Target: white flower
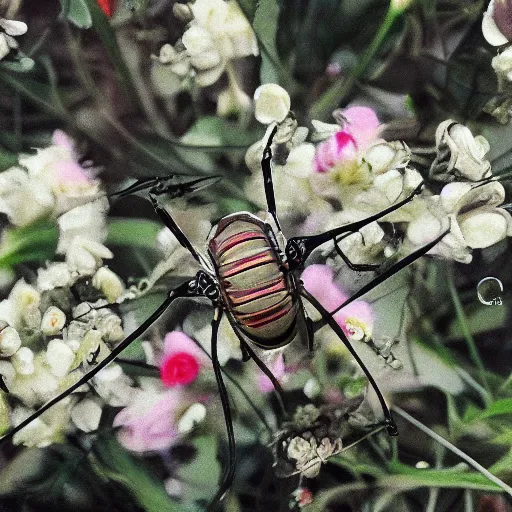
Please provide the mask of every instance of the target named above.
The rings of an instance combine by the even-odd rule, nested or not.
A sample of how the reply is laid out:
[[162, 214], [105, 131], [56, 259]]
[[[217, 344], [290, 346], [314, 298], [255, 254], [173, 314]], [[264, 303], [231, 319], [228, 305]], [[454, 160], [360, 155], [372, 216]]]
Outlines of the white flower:
[[[65, 432], [69, 423], [69, 410], [71, 399], [67, 397], [39, 417], [32, 421], [20, 431], [13, 436], [13, 444], [18, 445], [22, 444], [28, 447], [32, 447], [43, 448], [57, 442], [63, 442], [65, 438]], [[12, 422], [15, 427], [34, 412], [24, 407], [17, 407], [13, 410], [12, 417]]]
[[124, 337], [124, 332], [121, 318], [107, 309], [104, 309], [97, 312], [97, 317], [94, 326], [98, 330], [105, 341], [112, 343], [122, 340]]
[[[503, 28], [507, 27], [510, 36], [511, 26], [511, 21], [506, 22], [508, 17], [510, 20], [510, 3], [505, 0], [491, 0], [486, 11], [483, 16], [482, 25], [482, 30], [484, 37], [488, 43], [494, 46], [501, 46], [509, 42], [509, 38], [499, 28], [496, 22], [496, 16], [500, 16], [500, 24], [503, 24]], [[497, 7], [501, 12], [495, 13]]]
[[321, 388], [319, 383], [317, 379], [313, 378], [310, 378], [306, 383], [304, 386], [303, 391], [306, 396], [310, 399], [313, 399], [319, 395], [321, 391]]
[[125, 289], [124, 285], [120, 278], [116, 274], [106, 267], [100, 267], [94, 275], [92, 281], [92, 285], [96, 288], [102, 291], [109, 303], [113, 303], [124, 293]]
[[27, 25], [23, 22], [12, 20], [7, 20], [3, 18], [0, 18], [0, 29], [4, 30], [0, 34], [0, 60], [7, 56], [12, 49], [18, 49], [18, 44], [13, 36], [19, 36], [25, 34], [27, 31]]
[[100, 243], [81, 236], [75, 236], [72, 241], [66, 253], [66, 261], [70, 271], [85, 275], [92, 275], [102, 264], [102, 259], [108, 259], [113, 258], [113, 253], [106, 247]]
[[76, 237], [86, 238], [97, 243], [101, 243], [105, 241], [107, 236], [106, 217], [109, 205], [107, 197], [102, 197], [72, 209], [59, 217], [57, 222], [59, 229], [59, 239], [57, 249], [57, 254], [65, 254], [73, 243]]
[[72, 367], [75, 359], [75, 355], [72, 349], [61, 340], [53, 339], [48, 344], [46, 352], [46, 359], [50, 367], [53, 374], [58, 377], [63, 377], [68, 374]]
[[180, 434], [184, 434], [190, 432], [196, 425], [204, 420], [206, 416], [206, 408], [203, 404], [199, 403], [195, 403], [188, 408], [179, 420], [177, 425], [177, 429]]
[[506, 82], [512, 82], [512, 47], [509, 47], [499, 54], [492, 59], [492, 66], [496, 73], [501, 83]]
[[284, 88], [276, 84], [271, 83], [259, 86], [254, 93], [255, 107], [255, 116], [258, 121], [263, 124], [270, 124], [274, 122], [280, 123], [286, 118], [290, 110], [291, 102], [290, 96]]
[[438, 255], [445, 258], [467, 263], [472, 260], [471, 249], [486, 248], [512, 235], [512, 216], [504, 209], [498, 206], [503, 203], [505, 196], [505, 190], [500, 183], [494, 181], [481, 185], [456, 182], [446, 185], [442, 190], [440, 196], [434, 196], [429, 199], [423, 212], [407, 226], [407, 239], [415, 245], [421, 245], [433, 239], [444, 230], [448, 219], [450, 223], [450, 232], [428, 253]]
[[36, 178], [30, 178], [26, 171], [18, 167], [14, 167], [0, 173], [0, 212], [6, 214], [9, 220], [13, 225], [22, 227], [31, 224], [35, 221], [50, 215], [55, 207], [55, 200], [50, 188], [47, 184]]
[[437, 180], [449, 182], [459, 178], [471, 181], [478, 181], [492, 176], [490, 162], [484, 158], [489, 149], [489, 144], [485, 138], [481, 136], [474, 137], [468, 128], [452, 120], [448, 120], [441, 123], [436, 130], [436, 137], [437, 155], [430, 169], [430, 177]]
[[105, 402], [114, 407], [123, 407], [129, 404], [133, 397], [133, 388], [131, 379], [124, 373], [118, 364], [111, 363], [93, 378], [93, 384], [94, 388], [98, 394]]
[[14, 355], [21, 346], [21, 340], [19, 335], [17, 331], [12, 327], [5, 324], [5, 322], [2, 322], [4, 326], [0, 329], [0, 357], [9, 357]]
[[57, 262], [55, 263], [49, 263], [46, 268], [39, 268], [37, 271], [37, 288], [42, 292], [52, 290], [56, 288], [65, 287], [71, 285], [72, 281], [72, 277], [67, 264], [64, 262]]
[[43, 315], [41, 323], [41, 331], [44, 335], [48, 336], [52, 336], [57, 334], [61, 332], [66, 322], [66, 316], [64, 312], [58, 308], [54, 306], [50, 306]]
[[98, 429], [102, 413], [102, 409], [101, 406], [96, 399], [85, 398], [75, 405], [71, 411], [71, 419], [78, 429], [88, 433]]
[[17, 350], [17, 352], [11, 357], [11, 361], [16, 372], [21, 375], [31, 375], [34, 371], [34, 353], [30, 348], [26, 347], [22, 347]]
[[405, 168], [409, 162], [411, 154], [409, 148], [402, 141], [394, 141], [390, 142], [383, 142], [375, 144], [368, 149], [363, 158], [364, 161], [370, 165], [371, 171], [375, 174], [380, 174], [392, 169]]

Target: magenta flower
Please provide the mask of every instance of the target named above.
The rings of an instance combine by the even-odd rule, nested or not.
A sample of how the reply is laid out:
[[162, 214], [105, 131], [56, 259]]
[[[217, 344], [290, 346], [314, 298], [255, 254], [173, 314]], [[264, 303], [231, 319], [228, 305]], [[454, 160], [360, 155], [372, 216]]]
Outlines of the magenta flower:
[[190, 384], [197, 378], [200, 368], [209, 364], [209, 359], [206, 355], [196, 344], [193, 340], [184, 333], [180, 331], [172, 331], [165, 336], [163, 357], [159, 366], [162, 383], [167, 387]]
[[380, 123], [375, 113], [371, 108], [356, 106], [342, 111], [341, 116], [345, 122], [343, 130], [339, 131], [333, 135], [327, 140], [317, 146], [314, 162], [316, 172], [325, 172], [338, 165], [355, 162], [359, 154], [368, 148], [372, 142], [376, 141], [380, 127]]
[[157, 389], [134, 389], [134, 397], [130, 404], [117, 414], [113, 422], [113, 427], [122, 427], [118, 434], [118, 440], [126, 449], [137, 452], [155, 451], [168, 449], [177, 439], [179, 435], [176, 424], [176, 412], [183, 409], [184, 395], [180, 388], [175, 388], [162, 392]]
[[[326, 265], [315, 264], [307, 267], [301, 275], [301, 279], [307, 291], [316, 298], [325, 309], [330, 312], [334, 310], [347, 300], [348, 296], [344, 294], [340, 287], [334, 281], [334, 272], [332, 268]], [[373, 312], [369, 304], [364, 301], [354, 301], [334, 315], [335, 320], [345, 332], [349, 338], [362, 339], [366, 336], [371, 336], [374, 319]]]

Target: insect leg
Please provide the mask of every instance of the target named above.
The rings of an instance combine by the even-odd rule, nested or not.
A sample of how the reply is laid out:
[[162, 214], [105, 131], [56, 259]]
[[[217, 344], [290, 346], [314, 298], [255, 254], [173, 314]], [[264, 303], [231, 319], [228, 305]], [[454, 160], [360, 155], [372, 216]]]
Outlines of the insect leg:
[[391, 436], [395, 436], [398, 435], [398, 431], [389, 409], [377, 384], [370, 372], [350, 343], [344, 332], [328, 311], [310, 294], [302, 287], [301, 292], [302, 296], [306, 298], [321, 315], [323, 319], [331, 328], [346, 347], [364, 372], [375, 392], [379, 400], [385, 419], [386, 432]]
[[350, 270], [357, 271], [373, 271], [379, 268], [381, 266], [377, 264], [356, 264], [351, 261], [338, 246], [338, 242], [342, 240], [348, 236], [353, 233], [347, 233], [334, 240], [335, 249], [337, 253], [342, 259], [349, 268]]
[[161, 219], [164, 224], [173, 234], [181, 245], [188, 250], [195, 260], [202, 264], [202, 260], [197, 252], [181, 229], [174, 220], [167, 210], [161, 206], [153, 192], [148, 193], [154, 209]]
[[424, 255], [446, 236], [450, 230], [446, 230], [434, 240], [414, 251], [387, 269], [360, 289], [338, 307], [329, 314], [333, 315], [344, 307], [351, 303], [370, 291], [383, 282]]
[[423, 185], [423, 181], [407, 198], [389, 207], [378, 213], [359, 221], [336, 228], [317, 235], [300, 237], [293, 237], [288, 240], [285, 251], [288, 257], [288, 261], [293, 268], [297, 268], [304, 264], [312, 251], [324, 243], [334, 239], [340, 235], [347, 233], [352, 233], [356, 232], [363, 227], [391, 213], [413, 200], [415, 196], [421, 192]]
[[86, 383], [110, 363], [126, 348], [149, 328], [168, 308], [174, 300], [180, 297], [195, 296], [200, 295], [194, 287], [198, 279], [194, 279], [185, 283], [169, 293], [168, 297], [164, 301], [153, 314], [125, 339], [115, 347], [109, 355], [90, 370], [84, 375], [74, 384], [42, 406], [27, 418], [0, 438], [0, 444], [13, 436], [38, 417]]
[[216, 505], [221, 501], [231, 486], [234, 478], [236, 458], [235, 441], [229, 398], [227, 392], [222, 376], [222, 370], [218, 358], [217, 348], [219, 327], [222, 315], [222, 309], [216, 308], [214, 317], [212, 321], [212, 333], [211, 346], [213, 367], [218, 387], [222, 405], [228, 438], [228, 466], [223, 476], [221, 485], [213, 499], [209, 505], [207, 510], [214, 510]]
[[281, 228], [277, 217], [274, 188], [272, 177], [272, 167], [271, 169], [272, 154], [271, 147], [273, 139], [277, 131], [277, 125], [272, 131], [265, 146], [261, 163], [263, 173], [264, 185], [266, 199], [268, 212], [271, 214], [280, 232]]

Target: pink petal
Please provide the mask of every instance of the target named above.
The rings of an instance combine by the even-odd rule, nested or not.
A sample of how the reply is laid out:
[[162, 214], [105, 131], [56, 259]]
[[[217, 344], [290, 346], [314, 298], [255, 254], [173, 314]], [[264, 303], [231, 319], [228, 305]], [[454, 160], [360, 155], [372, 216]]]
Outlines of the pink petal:
[[68, 149], [72, 153], [74, 153], [74, 142], [64, 131], [60, 130], [55, 130], [52, 137], [52, 141], [54, 145]]
[[348, 297], [344, 295], [340, 288], [333, 282], [334, 272], [329, 266], [325, 265], [315, 264], [307, 267], [302, 274], [301, 278], [307, 291], [315, 297], [326, 310], [331, 311], [343, 303]]
[[359, 106], [355, 106], [343, 110], [342, 114], [346, 121], [346, 125], [344, 126], [344, 130], [353, 136], [357, 144], [359, 150], [366, 148], [372, 142], [377, 138], [379, 132], [380, 122], [374, 110], [368, 107]]
[[205, 366], [210, 364], [210, 361], [208, 357], [187, 334], [181, 331], [171, 331], [164, 337], [164, 348], [163, 355], [165, 359], [174, 354], [181, 352], [185, 352], [195, 357], [201, 365]]
[[[274, 363], [268, 367], [276, 379], [280, 382], [285, 375], [285, 367], [283, 355], [279, 354]], [[264, 374], [260, 373], [258, 376], [257, 382], [258, 390], [262, 393], [268, 393], [273, 391], [274, 387], [270, 379]]]
[[81, 166], [77, 163], [73, 161], [63, 161], [55, 163], [55, 167], [58, 183], [64, 185], [68, 184], [70, 185], [90, 183], [90, 179], [88, 175]]

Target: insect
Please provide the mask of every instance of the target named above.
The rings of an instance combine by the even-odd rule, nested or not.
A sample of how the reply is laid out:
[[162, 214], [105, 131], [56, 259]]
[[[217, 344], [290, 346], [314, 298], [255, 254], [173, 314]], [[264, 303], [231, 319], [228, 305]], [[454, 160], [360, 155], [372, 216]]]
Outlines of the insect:
[[[279, 383], [253, 350], [253, 345], [267, 351], [290, 344], [296, 336], [301, 324], [305, 324], [308, 344], [312, 350], [314, 330], [304, 306], [304, 300], [316, 309], [359, 364], [376, 393], [384, 415], [383, 425], [390, 436], [398, 435], [396, 425], [376, 382], [333, 317], [335, 312], [357, 299], [423, 255], [442, 239], [446, 232], [386, 269], [332, 312], [327, 311], [303, 286], [298, 276], [313, 251], [326, 242], [336, 242], [339, 238], [350, 234], [396, 210], [412, 200], [422, 190], [422, 183], [405, 199], [376, 214], [357, 222], [339, 227], [317, 235], [293, 237], [280, 245], [277, 238], [284, 240], [277, 215], [272, 178], [272, 154], [271, 147], [277, 126], [268, 137], [261, 162], [268, 213], [274, 220], [278, 233], [270, 225], [249, 212], [234, 213], [221, 219], [207, 245], [207, 257], [196, 250], [169, 213], [158, 201], [163, 194], [174, 199], [212, 184], [212, 178], [201, 178], [177, 184], [174, 176], [142, 179], [115, 195], [121, 197], [145, 190], [158, 216], [201, 267], [195, 276], [169, 292], [157, 310], [100, 362], [96, 361], [97, 354], [90, 355], [97, 364], [76, 383], [44, 405], [3, 437], [3, 442], [89, 380], [117, 357], [127, 347], [140, 336], [179, 298], [205, 297], [211, 301], [214, 311], [212, 322], [211, 355], [225, 420], [228, 442], [228, 462], [219, 488], [210, 505], [214, 507], [223, 497], [231, 486], [235, 471], [235, 440], [229, 401], [217, 355], [218, 331], [222, 316], [226, 315], [240, 342], [245, 361], [251, 358], [271, 380], [277, 391], [281, 391]], [[354, 270], [370, 270], [367, 266], [349, 263]]]

